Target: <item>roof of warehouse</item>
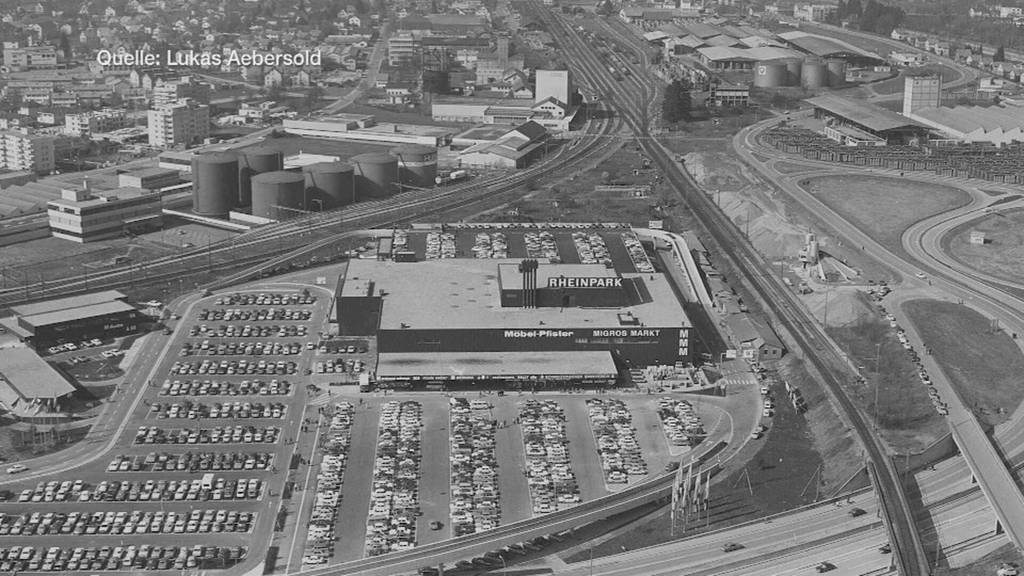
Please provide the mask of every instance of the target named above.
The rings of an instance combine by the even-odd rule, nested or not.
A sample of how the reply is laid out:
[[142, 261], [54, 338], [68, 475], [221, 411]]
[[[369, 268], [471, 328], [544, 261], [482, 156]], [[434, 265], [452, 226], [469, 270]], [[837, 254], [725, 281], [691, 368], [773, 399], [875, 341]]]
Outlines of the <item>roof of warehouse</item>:
[[778, 34], [779, 37], [814, 55], [824, 57], [835, 54], [846, 53], [882, 60], [879, 56], [841, 40], [813, 34], [797, 30]]
[[959, 132], [968, 133], [980, 129], [986, 132], [999, 130], [1006, 131], [1011, 131], [1015, 129], [1024, 129], [1024, 112], [1013, 107], [993, 106], [986, 107], [980, 106], [961, 106], [951, 107], [928, 107], [915, 110], [912, 113], [926, 119], [948, 127]]
[[697, 51], [702, 55], [710, 60], [717, 61], [733, 60], [760, 61], [774, 60], [786, 58], [794, 58], [802, 56], [791, 50], [770, 46], [764, 46], [752, 48], [740, 48], [724, 46], [710, 46], [712, 47], [700, 48]]
[[48, 363], [38, 356], [35, 351], [27, 348], [5, 348], [0, 356], [0, 386], [11, 389], [21, 397], [26, 399], [45, 398], [58, 398], [73, 392], [76, 388]]
[[910, 126], [921, 127], [920, 123], [894, 112], [873, 104], [830, 95], [823, 95], [805, 100], [812, 106], [823, 109], [873, 130], [878, 131], [888, 130]]
[[87, 294], [10, 307], [13, 312], [20, 316], [28, 316], [80, 307], [123, 299], [127, 295], [115, 290], [107, 290]]
[[461, 328], [472, 329], [501, 328], [616, 328], [621, 327], [619, 313], [631, 313], [642, 325], [662, 327], [690, 327], [686, 314], [667, 280], [662, 274], [622, 274], [623, 279], [641, 278], [650, 300], [619, 308], [527, 308], [501, 307], [497, 265], [504, 263], [519, 265], [520, 260], [456, 258], [406, 263], [384, 262], [356, 259], [350, 261], [341, 296], [365, 296], [367, 284], [372, 281], [376, 294], [385, 293], [380, 320], [380, 330]]
[[134, 310], [133, 306], [118, 300], [79, 307], [32, 315], [23, 317], [24, 321], [30, 325], [36, 327], [51, 325], [78, 319], [90, 318]]
[[565, 352], [531, 351], [527, 352], [475, 352], [383, 353], [378, 356], [377, 378], [407, 378], [416, 376], [462, 378], [477, 376], [505, 377], [522, 376], [591, 376], [614, 377], [617, 372], [610, 351], [577, 351]]

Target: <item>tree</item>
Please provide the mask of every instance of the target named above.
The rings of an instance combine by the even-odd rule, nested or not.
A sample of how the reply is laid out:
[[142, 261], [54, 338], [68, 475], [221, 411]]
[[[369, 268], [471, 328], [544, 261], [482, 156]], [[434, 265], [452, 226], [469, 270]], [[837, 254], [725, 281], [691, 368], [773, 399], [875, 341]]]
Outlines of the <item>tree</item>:
[[1000, 45], [995, 51], [993, 57], [993, 62], [1005, 62], [1005, 50], [1004, 46]]
[[690, 87], [688, 83], [678, 79], [670, 84], [665, 90], [662, 103], [662, 115], [665, 121], [671, 123], [675, 123], [681, 120], [688, 120], [690, 117], [691, 108]]

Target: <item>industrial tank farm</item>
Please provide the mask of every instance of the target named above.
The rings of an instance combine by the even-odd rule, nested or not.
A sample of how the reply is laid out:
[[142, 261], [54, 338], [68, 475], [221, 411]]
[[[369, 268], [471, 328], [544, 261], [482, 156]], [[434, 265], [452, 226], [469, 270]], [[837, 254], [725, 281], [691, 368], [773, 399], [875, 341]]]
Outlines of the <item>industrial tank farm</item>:
[[321, 162], [304, 167], [305, 183], [308, 195], [307, 203], [316, 204], [318, 200], [323, 205], [316, 207], [321, 210], [328, 210], [355, 202], [356, 198], [354, 167], [348, 163], [338, 162]]
[[821, 88], [827, 86], [828, 82], [828, 76], [827, 67], [824, 61], [813, 59], [808, 59], [803, 64], [800, 83], [804, 88], [813, 89]]
[[366, 153], [352, 157], [350, 161], [355, 165], [355, 184], [357, 197], [361, 199], [380, 198], [392, 195], [395, 184], [398, 182], [398, 159], [386, 153]]
[[198, 156], [192, 159], [192, 171], [194, 175], [193, 200], [193, 210], [197, 215], [221, 217], [226, 216], [236, 204], [238, 191], [238, 158], [235, 154], [227, 153], [219, 153]]
[[306, 193], [304, 175], [300, 173], [279, 171], [275, 171], [256, 175], [252, 180], [253, 201], [252, 206], [252, 215], [270, 219], [285, 219], [306, 209], [304, 198]]
[[786, 86], [789, 72], [786, 62], [782, 61], [761, 61], [755, 67], [754, 86], [762, 88], [772, 88]]
[[252, 179], [255, 175], [268, 172], [283, 170], [283, 157], [282, 152], [267, 148], [253, 148], [245, 151], [239, 158], [238, 193], [237, 206], [248, 206], [252, 204]]
[[400, 181], [403, 185], [407, 185], [424, 188], [433, 186], [437, 173], [437, 148], [420, 145], [404, 145], [391, 150], [390, 155], [398, 159]]

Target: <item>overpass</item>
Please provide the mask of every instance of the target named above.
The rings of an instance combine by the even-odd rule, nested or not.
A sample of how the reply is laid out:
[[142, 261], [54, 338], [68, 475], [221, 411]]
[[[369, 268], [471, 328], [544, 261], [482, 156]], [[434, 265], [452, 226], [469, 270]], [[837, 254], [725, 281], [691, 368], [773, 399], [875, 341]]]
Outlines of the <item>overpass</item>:
[[953, 437], [972, 473], [972, 478], [979, 486], [996, 515], [997, 521], [996, 533], [1005, 531], [1017, 550], [1024, 550], [1024, 496], [1018, 488], [1005, 463], [973, 415], [962, 405], [957, 406], [957, 411], [951, 402], [949, 424]]

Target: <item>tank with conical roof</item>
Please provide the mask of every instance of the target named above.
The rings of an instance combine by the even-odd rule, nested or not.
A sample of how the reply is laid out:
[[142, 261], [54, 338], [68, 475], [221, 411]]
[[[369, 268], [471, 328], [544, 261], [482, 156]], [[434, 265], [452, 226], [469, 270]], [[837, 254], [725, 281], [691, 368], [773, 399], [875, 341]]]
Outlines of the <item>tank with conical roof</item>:
[[[333, 209], [356, 201], [354, 175], [354, 167], [350, 164], [342, 162], [320, 162], [303, 168], [308, 198], [309, 208], [317, 208], [323, 210]], [[315, 201], [319, 201], [321, 205], [317, 206]]]
[[238, 189], [238, 157], [233, 152], [199, 154], [192, 159], [193, 189], [193, 213], [202, 216], [221, 217], [226, 216], [236, 204]]
[[249, 206], [252, 202], [252, 188], [251, 183], [252, 177], [258, 174], [283, 170], [283, 154], [279, 151], [264, 147], [255, 147], [243, 151], [239, 158], [239, 186], [237, 206]]
[[413, 144], [409, 144], [390, 149], [389, 154], [398, 159], [399, 176], [400, 182], [404, 185], [409, 185], [422, 188], [434, 186], [437, 173], [437, 151], [436, 147]]
[[300, 172], [272, 171], [259, 174], [252, 177], [252, 215], [277, 220], [283, 220], [298, 215], [300, 211], [307, 210], [305, 199], [305, 176]]
[[355, 181], [356, 195], [359, 199], [378, 198], [389, 196], [394, 192], [395, 185], [398, 181], [398, 159], [386, 153], [380, 152], [372, 152], [355, 156], [349, 159], [355, 168]]

